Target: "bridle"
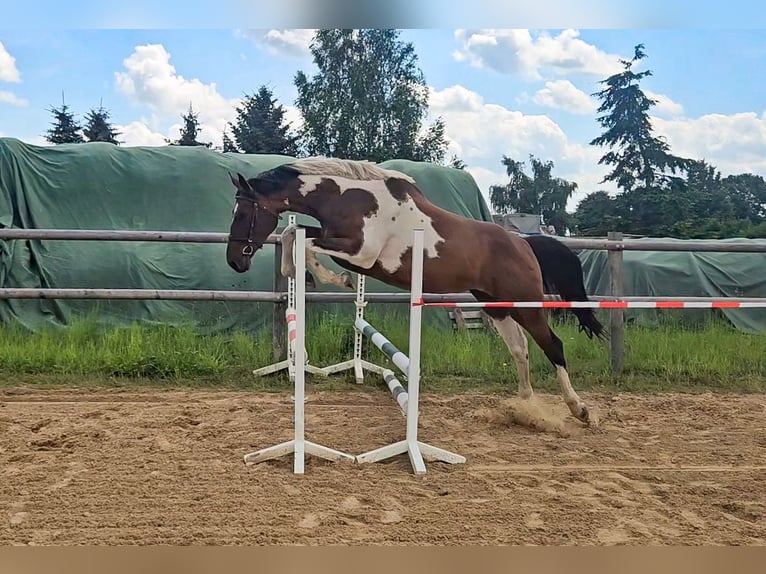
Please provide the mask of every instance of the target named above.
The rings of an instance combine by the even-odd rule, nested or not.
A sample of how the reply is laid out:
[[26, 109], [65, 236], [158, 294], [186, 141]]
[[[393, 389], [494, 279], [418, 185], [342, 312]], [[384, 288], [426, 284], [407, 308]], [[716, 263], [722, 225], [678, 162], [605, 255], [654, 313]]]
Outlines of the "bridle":
[[258, 210], [266, 211], [278, 218], [281, 217], [271, 210], [261, 206], [255, 198], [238, 191], [235, 196], [235, 200], [244, 200], [250, 202], [253, 206], [247, 237], [243, 238], [229, 236], [229, 241], [235, 241], [246, 242], [241, 251], [242, 255], [249, 257], [253, 255], [256, 249], [261, 249], [264, 243], [254, 241], [253, 236]]

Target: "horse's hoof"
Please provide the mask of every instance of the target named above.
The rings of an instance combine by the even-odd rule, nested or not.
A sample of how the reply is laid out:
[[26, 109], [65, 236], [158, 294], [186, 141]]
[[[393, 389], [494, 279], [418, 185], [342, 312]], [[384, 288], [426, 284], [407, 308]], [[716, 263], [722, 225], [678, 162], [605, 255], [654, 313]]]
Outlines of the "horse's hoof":
[[344, 287], [348, 288], [349, 289], [355, 289], [356, 285], [355, 284], [352, 280], [351, 275], [348, 273], [343, 273], [342, 275]]
[[588, 408], [584, 405], [583, 404], [580, 408], [579, 414], [577, 416], [578, 419], [586, 425], [590, 423], [590, 417]]
[[316, 287], [316, 282], [312, 274], [307, 271], [305, 275], [305, 285], [307, 289], [315, 289]]
[[295, 268], [293, 267], [283, 267], [282, 266], [281, 271], [282, 276], [287, 278], [294, 277], [295, 275]]

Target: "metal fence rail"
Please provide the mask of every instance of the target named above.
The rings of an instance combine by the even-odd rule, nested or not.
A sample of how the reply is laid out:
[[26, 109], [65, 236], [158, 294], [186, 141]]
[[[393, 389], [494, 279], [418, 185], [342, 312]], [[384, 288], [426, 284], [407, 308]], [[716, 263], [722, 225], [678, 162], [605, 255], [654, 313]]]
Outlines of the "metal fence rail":
[[[280, 274], [281, 252], [280, 234], [271, 234], [265, 243], [274, 245], [274, 287], [272, 292], [217, 290], [98, 289], [34, 288], [0, 288], [0, 299], [100, 299], [238, 301], [271, 302], [277, 306], [272, 324], [274, 355], [275, 360], [281, 360], [285, 353], [284, 321], [278, 319], [283, 315], [286, 298], [286, 279]], [[622, 255], [624, 251], [727, 252], [736, 253], [766, 253], [766, 243], [725, 242], [715, 243], [696, 241], [673, 242], [657, 240], [638, 240], [624, 239], [621, 233], [610, 233], [607, 239], [591, 239], [556, 237], [572, 249], [603, 250], [608, 251], [608, 266], [610, 277], [609, 296], [590, 296], [593, 301], [625, 300], [630, 301], [655, 301], [659, 300], [708, 301], [716, 298], [698, 297], [624, 297]], [[219, 244], [228, 242], [228, 234], [217, 232], [43, 229], [0, 228], [0, 240], [48, 240], [211, 243]], [[623, 309], [609, 309], [609, 323], [612, 371], [619, 372], [623, 369], [624, 347], [624, 330]], [[306, 301], [330, 303], [351, 302], [355, 300], [354, 293], [306, 293]], [[474, 298], [468, 293], [424, 294], [424, 302], [474, 302]], [[368, 293], [365, 298], [372, 303], [408, 303], [409, 293]], [[763, 298], [738, 298], [733, 300], [744, 302], [764, 302]]]
[[[178, 242], [199, 243], [228, 243], [228, 233], [210, 232], [156, 231], [112, 230], [80, 230], [58, 229], [33, 229], [1, 228], [0, 233], [0, 240], [27, 239], [50, 240], [122, 241]], [[278, 234], [271, 234], [265, 243], [274, 244], [281, 242]]]

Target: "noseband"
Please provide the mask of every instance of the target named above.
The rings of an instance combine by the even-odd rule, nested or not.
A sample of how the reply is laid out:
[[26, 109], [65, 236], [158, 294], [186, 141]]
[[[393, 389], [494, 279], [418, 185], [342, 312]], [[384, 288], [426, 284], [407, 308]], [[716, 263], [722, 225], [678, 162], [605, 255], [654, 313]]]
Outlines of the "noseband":
[[229, 241], [237, 241], [246, 242], [241, 252], [243, 255], [248, 257], [253, 255], [256, 249], [260, 249], [263, 247], [263, 243], [254, 241], [252, 237], [254, 230], [258, 211], [262, 209], [271, 213], [277, 217], [280, 217], [267, 209], [261, 207], [255, 198], [249, 196], [238, 192], [235, 197], [236, 200], [244, 200], [250, 202], [253, 206], [251, 218], [247, 237], [243, 238], [234, 238], [230, 234]]

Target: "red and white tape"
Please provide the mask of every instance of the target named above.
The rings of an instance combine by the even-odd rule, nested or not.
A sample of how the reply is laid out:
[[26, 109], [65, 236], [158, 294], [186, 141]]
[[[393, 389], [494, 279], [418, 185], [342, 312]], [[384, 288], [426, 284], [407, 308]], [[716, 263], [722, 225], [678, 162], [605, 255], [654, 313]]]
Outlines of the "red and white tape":
[[753, 308], [766, 307], [766, 301], [740, 301], [723, 299], [710, 301], [678, 301], [674, 300], [664, 301], [561, 301], [485, 302], [427, 302], [420, 300], [412, 305], [419, 306], [456, 308], [460, 307], [475, 308], [604, 308], [608, 309], [639, 308], [675, 309], [679, 308], [698, 309], [725, 308]]
[[286, 317], [288, 333], [288, 339], [291, 350], [294, 354], [295, 348], [295, 342], [297, 335], [297, 314], [294, 308], [288, 308], [286, 311]]

